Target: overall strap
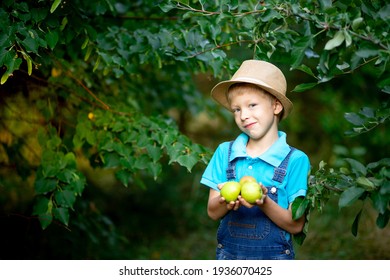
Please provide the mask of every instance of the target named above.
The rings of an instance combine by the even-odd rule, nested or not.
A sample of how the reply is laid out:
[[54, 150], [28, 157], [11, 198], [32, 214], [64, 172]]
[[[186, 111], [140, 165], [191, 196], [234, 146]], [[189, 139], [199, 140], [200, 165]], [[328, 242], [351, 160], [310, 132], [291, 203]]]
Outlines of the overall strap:
[[294, 147], [290, 147], [290, 151], [280, 165], [274, 169], [274, 175], [272, 179], [272, 180], [282, 183], [287, 172], [287, 170], [288, 162], [292, 153], [295, 149]]
[[228, 158], [228, 166], [226, 171], [227, 177], [227, 181], [230, 181], [235, 179], [236, 177], [235, 170], [236, 160], [230, 161], [231, 152], [234, 141], [232, 141], [229, 143]]

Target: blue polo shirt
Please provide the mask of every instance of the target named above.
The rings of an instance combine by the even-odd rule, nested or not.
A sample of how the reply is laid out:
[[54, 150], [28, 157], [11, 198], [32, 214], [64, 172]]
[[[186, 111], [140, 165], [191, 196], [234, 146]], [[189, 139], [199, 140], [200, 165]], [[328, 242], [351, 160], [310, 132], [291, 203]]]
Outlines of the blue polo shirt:
[[[287, 169], [287, 173], [282, 183], [272, 180], [274, 172], [274, 168], [279, 166], [289, 152], [290, 148], [286, 141], [286, 134], [280, 130], [278, 133], [279, 138], [268, 150], [261, 155], [253, 158], [247, 154], [246, 148], [249, 137], [244, 133], [239, 135], [232, 146], [230, 160], [237, 158], [236, 167], [236, 182], [244, 175], [253, 176], [259, 182], [268, 187], [274, 186], [278, 188], [278, 204], [286, 210], [296, 197], [306, 195], [308, 182], [307, 181], [310, 169], [310, 164], [308, 156], [303, 152], [297, 149], [291, 154]], [[217, 185], [227, 181], [227, 176], [226, 171], [228, 164], [228, 156], [229, 142], [225, 142], [219, 145], [206, 168], [200, 182], [205, 185], [215, 190], [219, 191]]]

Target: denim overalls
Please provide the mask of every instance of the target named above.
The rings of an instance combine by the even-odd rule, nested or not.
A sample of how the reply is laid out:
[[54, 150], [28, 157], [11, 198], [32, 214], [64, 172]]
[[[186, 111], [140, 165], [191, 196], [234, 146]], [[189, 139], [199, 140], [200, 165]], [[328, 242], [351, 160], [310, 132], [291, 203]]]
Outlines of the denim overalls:
[[[294, 259], [295, 255], [291, 238], [287, 239], [286, 236], [287, 232], [279, 227], [264, 214], [259, 207], [246, 208], [241, 206], [238, 210], [231, 210], [224, 216], [218, 229], [217, 235], [218, 245], [216, 251], [216, 258], [220, 260], [245, 259], [274, 259], [272, 260], [280, 259], [284, 260], [289, 259]], [[266, 186], [268, 190], [267, 199], [271, 199], [277, 202], [278, 198], [278, 189], [275, 185], [282, 182], [286, 173], [290, 156], [295, 149], [292, 146], [290, 151], [279, 167], [275, 168], [273, 179], [272, 180], [276, 182], [274, 186]], [[230, 144], [228, 157], [229, 161], [227, 169], [227, 181], [235, 180], [235, 160], [230, 161], [231, 148], [233, 141]]]

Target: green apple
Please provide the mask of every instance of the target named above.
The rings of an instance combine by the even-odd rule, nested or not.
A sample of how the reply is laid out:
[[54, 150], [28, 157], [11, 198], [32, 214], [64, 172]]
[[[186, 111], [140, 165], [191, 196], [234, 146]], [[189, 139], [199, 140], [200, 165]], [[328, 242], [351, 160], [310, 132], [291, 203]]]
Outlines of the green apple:
[[242, 177], [241, 178], [239, 182], [242, 186], [245, 182], [257, 182], [257, 180], [253, 177], [248, 175], [246, 175]]
[[262, 190], [259, 184], [256, 182], [248, 181], [250, 182], [245, 182], [241, 187], [241, 197], [245, 199], [248, 203], [254, 204], [255, 203], [257, 199], [261, 199], [262, 195]]
[[222, 186], [222, 187], [220, 192], [221, 196], [225, 198], [226, 202], [229, 202], [237, 200], [238, 195], [240, 194], [241, 186], [239, 182], [231, 181], [227, 182]]

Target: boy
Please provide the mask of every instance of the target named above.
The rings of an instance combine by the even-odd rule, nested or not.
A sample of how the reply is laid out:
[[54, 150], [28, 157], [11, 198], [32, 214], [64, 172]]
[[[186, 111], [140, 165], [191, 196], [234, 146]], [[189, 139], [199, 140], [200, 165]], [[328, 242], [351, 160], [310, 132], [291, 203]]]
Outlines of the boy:
[[[291, 204], [297, 196], [306, 196], [307, 186], [307, 178], [310, 168], [310, 163], [306, 154], [299, 150], [291, 147], [286, 142], [286, 134], [278, 130], [278, 123], [289, 115], [293, 106], [291, 102], [286, 96], [286, 80], [282, 72], [274, 65], [265, 61], [253, 60], [246, 60], [240, 67], [230, 80], [218, 83], [211, 91], [212, 97], [223, 106], [233, 113], [236, 124], [242, 132], [234, 141], [222, 143], [216, 150], [201, 179], [201, 183], [210, 188], [207, 208], [209, 217], [215, 220], [221, 219], [217, 234], [218, 245], [216, 251], [216, 259], [294, 259], [295, 255], [292, 243], [292, 234], [296, 234], [302, 231], [305, 221], [305, 216], [297, 220], [292, 219]], [[225, 182], [233, 180], [238, 181], [245, 175], [254, 177], [260, 184], [265, 195], [254, 204], [247, 203], [240, 195], [237, 200], [227, 203], [220, 194], [220, 190]]]

